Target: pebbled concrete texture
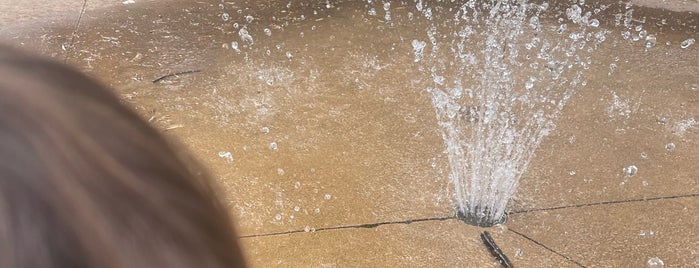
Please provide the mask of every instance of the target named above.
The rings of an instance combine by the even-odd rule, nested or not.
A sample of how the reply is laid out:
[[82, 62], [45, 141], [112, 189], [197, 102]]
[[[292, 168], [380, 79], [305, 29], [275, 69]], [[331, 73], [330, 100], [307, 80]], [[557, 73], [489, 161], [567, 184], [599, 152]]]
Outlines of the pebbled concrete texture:
[[[520, 187], [510, 206], [511, 215], [506, 225], [486, 229], [469, 226], [454, 219], [447, 163], [429, 95], [422, 90], [431, 80], [414, 66], [410, 40], [424, 37], [424, 24], [388, 24], [368, 15], [364, 1], [336, 1], [328, 8], [324, 0], [290, 4], [283, 1], [135, 1], [87, 1], [2, 1], [0, 19], [0, 38], [4, 42], [62, 60], [109, 84], [130, 105], [202, 161], [220, 184], [239, 228], [241, 241], [252, 267], [499, 267], [478, 237], [482, 230], [488, 230], [516, 267], [647, 267], [649, 258], [661, 258], [667, 267], [690, 267], [699, 265], [699, 240], [695, 237], [699, 183], [694, 166], [699, 160], [699, 126], [693, 120], [699, 117], [698, 66], [699, 46], [680, 48], [680, 41], [697, 37], [696, 2], [681, 0], [663, 3], [663, 9], [635, 7], [636, 23], [657, 36], [658, 45], [646, 50], [641, 43], [620, 39], [620, 29], [612, 24], [614, 15], [626, 8], [612, 3], [600, 25], [611, 30], [608, 42], [599, 49], [585, 89], [575, 94], [559, 117], [556, 130], [543, 141], [520, 183]], [[409, 7], [393, 4], [395, 21], [406, 17]], [[639, 174], [624, 178], [623, 168], [636, 164]], [[243, 26], [255, 41], [249, 47], [239, 34]]]
[[[77, 33], [81, 22], [86, 12], [96, 10], [125, 5], [125, 1], [107, 0], [74, 0], [52, 1], [26, 0], [2, 0], [0, 4], [0, 33], [5, 41], [52, 57], [65, 58], [64, 53], [70, 49]], [[153, 2], [150, 0], [139, 0], [139, 2]]]
[[657, 9], [663, 9], [678, 12], [683, 12], [688, 11], [692, 12], [696, 14], [699, 13], [699, 1], [693, 0], [663, 0], [659, 1], [651, 0], [632, 0], [628, 2], [632, 4], [632, 5], [641, 6]]
[[[387, 224], [372, 228], [348, 228], [344, 229], [248, 238], [242, 239], [254, 267], [492, 267], [500, 266], [490, 255], [478, 236], [482, 230], [453, 220], [421, 222], [406, 224]], [[512, 232], [505, 230], [494, 228], [489, 231], [512, 261], [520, 267], [578, 267], [561, 257]]]
[[[583, 207], [547, 210], [511, 215], [508, 226], [543, 244], [556, 249], [559, 253], [579, 261], [583, 266], [612, 267], [646, 267], [648, 258], [660, 257], [668, 267], [694, 267], [699, 265], [699, 243], [693, 235], [695, 225], [687, 221], [694, 221], [694, 212], [699, 207], [698, 195], [683, 197], [619, 203], [611, 205], [595, 205]], [[567, 228], [549, 228], [547, 222], [553, 222]]]

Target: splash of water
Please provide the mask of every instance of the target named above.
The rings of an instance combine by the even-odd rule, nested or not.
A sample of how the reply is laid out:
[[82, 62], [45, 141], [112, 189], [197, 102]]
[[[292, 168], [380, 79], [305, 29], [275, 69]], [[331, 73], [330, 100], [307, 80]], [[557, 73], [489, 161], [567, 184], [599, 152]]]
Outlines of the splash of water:
[[428, 21], [427, 40], [412, 40], [413, 50], [420, 70], [431, 75], [434, 84], [426, 89], [431, 95], [445, 145], [450, 167], [450, 179], [454, 186], [458, 215], [476, 225], [490, 225], [504, 221], [506, 207], [541, 142], [555, 127], [555, 119], [578, 88], [585, 85], [582, 74], [591, 64], [590, 54], [604, 41], [606, 32], [598, 28], [600, 22], [592, 17], [592, 13], [583, 11], [583, 3], [575, 4], [566, 9], [566, 18], [550, 24], [539, 21], [548, 8], [547, 4], [535, 4], [522, 0], [469, 1], [465, 3], [426, 2], [415, 0], [415, 8]]

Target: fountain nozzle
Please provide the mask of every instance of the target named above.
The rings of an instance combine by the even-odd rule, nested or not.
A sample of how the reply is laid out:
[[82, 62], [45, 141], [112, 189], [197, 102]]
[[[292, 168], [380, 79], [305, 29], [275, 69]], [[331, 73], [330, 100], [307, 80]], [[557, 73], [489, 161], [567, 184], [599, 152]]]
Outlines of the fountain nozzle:
[[[458, 208], [456, 211], [456, 218], [470, 225], [481, 227], [491, 227], [498, 224], [502, 224], [506, 222], [507, 216], [506, 214], [499, 218], [495, 219], [491, 219], [484, 214], [479, 215], [479, 213], [473, 213], [469, 211], [464, 212]], [[487, 209], [483, 210], [477, 207], [475, 211], [487, 211]]]

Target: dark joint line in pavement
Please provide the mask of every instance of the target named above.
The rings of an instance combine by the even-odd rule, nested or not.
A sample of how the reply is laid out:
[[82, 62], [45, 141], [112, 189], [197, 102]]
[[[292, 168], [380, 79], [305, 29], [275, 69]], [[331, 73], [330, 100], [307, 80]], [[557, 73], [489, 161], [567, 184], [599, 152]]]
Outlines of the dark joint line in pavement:
[[528, 209], [517, 211], [510, 212], [508, 215], [521, 214], [544, 211], [550, 211], [563, 209], [574, 208], [578, 208], [596, 206], [607, 205], [620, 204], [642, 202], [648, 201], [667, 200], [677, 199], [684, 198], [688, 198], [699, 197], [699, 193], [695, 193], [693, 194], [678, 195], [672, 196], [654, 197], [634, 199], [619, 200], [596, 202], [555, 207], [546, 208], [542, 208]]
[[152, 81], [152, 83], [157, 83], [171, 77], [183, 75], [188, 74], [197, 73], [203, 71], [199, 69], [195, 69], [197, 70], [190, 70], [173, 73], [167, 74], [160, 77]]
[[329, 231], [333, 230], [350, 229], [369, 229], [376, 228], [383, 225], [410, 224], [419, 222], [436, 221], [443, 221], [456, 219], [455, 215], [448, 217], [439, 217], [427, 218], [413, 219], [401, 221], [390, 221], [374, 223], [365, 224], [349, 225], [326, 227], [317, 228], [312, 231], [307, 229], [299, 230], [295, 230], [280, 232], [246, 235], [237, 237], [240, 239], [248, 238], [265, 237], [283, 235], [298, 233], [314, 232]]
[[549, 251], [550, 252], [555, 254], [578, 266], [579, 267], [585, 268], [586, 266], [575, 260], [570, 257], [558, 252], [538, 241], [524, 234], [510, 228], [508, 230], [539, 246]]
[[[65, 50], [69, 50], [72, 49], [73, 45], [74, 45], [75, 39], [79, 30], [82, 18], [84, 16], [86, 9], [87, 4], [87, 0], [84, 0], [82, 4], [82, 5], [79, 16], [77, 20], [68, 45]], [[64, 63], [66, 63], [68, 59], [67, 55], [65, 58], [64, 56]]]

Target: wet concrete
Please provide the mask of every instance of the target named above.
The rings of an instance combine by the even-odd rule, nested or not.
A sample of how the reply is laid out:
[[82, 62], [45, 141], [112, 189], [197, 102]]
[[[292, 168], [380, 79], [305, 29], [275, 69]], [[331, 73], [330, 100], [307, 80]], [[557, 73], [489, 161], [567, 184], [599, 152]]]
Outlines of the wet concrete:
[[[454, 219], [447, 163], [429, 95], [423, 90], [432, 79], [414, 66], [410, 40], [424, 37], [424, 24], [399, 23], [411, 8], [393, 4], [394, 25], [368, 15], [365, 3], [317, 1], [290, 5], [273, 1], [222, 2], [216, 1], [169, 1], [167, 5], [148, 1], [122, 2], [76, 1], [51, 14], [49, 22], [24, 16], [4, 16], [0, 34], [6, 42], [61, 59], [110, 84], [125, 101], [206, 164], [221, 184], [242, 236], [241, 240], [254, 267], [498, 267], [478, 238], [481, 228], [469, 226]], [[659, 257], [671, 268], [699, 265], [699, 240], [692, 237], [699, 184], [693, 164], [699, 161], [699, 126], [691, 120], [699, 116], [698, 66], [699, 46], [682, 49], [679, 42], [697, 35], [697, 19], [665, 24], [645, 23], [644, 29], [657, 35], [657, 46], [646, 50], [640, 42], [624, 41], [611, 21], [603, 21], [601, 26], [613, 29], [586, 76], [589, 84], [572, 98], [557, 121], [557, 128], [539, 148], [512, 203], [508, 229], [489, 229], [517, 267], [644, 267], [649, 258]], [[635, 164], [639, 171], [634, 177], [624, 177], [623, 168]], [[245, 26], [254, 42], [251, 46], [239, 33]], [[624, 6], [614, 6], [608, 10], [610, 17]], [[664, 12], [638, 10], [662, 17]]]

